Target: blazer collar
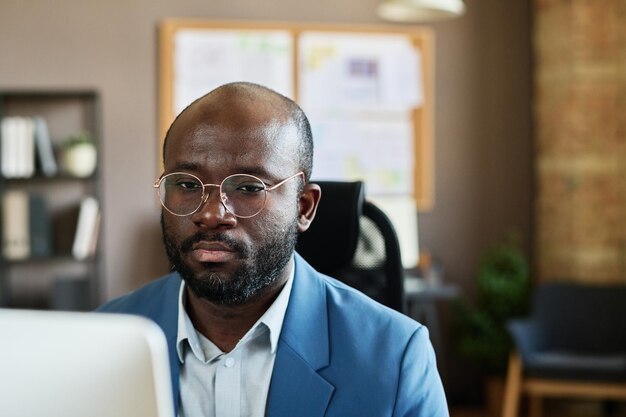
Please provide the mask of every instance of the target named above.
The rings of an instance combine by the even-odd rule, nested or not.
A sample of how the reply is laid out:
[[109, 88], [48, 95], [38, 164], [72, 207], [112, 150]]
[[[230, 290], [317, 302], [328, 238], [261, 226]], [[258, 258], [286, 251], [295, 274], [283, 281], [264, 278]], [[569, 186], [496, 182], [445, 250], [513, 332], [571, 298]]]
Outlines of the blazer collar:
[[316, 372], [329, 365], [329, 347], [328, 320], [326, 304], [326, 294], [323, 282], [317, 276], [317, 272], [297, 254], [295, 254], [295, 273], [292, 291], [282, 330], [272, 377], [268, 399], [268, 417], [291, 415], [297, 415], [303, 417], [318, 417], [323, 416], [330, 400], [334, 387]]
[[318, 370], [329, 365], [329, 358], [328, 319], [326, 305], [326, 293], [322, 281], [316, 277], [318, 273], [302, 258], [296, 253], [295, 258], [295, 273], [292, 291], [284, 321], [280, 339], [282, 343], [287, 344], [307, 362], [312, 369]]

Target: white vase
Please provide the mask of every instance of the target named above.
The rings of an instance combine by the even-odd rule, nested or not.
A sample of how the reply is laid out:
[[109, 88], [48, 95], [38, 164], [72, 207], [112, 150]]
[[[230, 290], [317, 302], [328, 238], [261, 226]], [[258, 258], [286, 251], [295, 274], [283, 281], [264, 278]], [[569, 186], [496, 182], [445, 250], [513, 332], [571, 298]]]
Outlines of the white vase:
[[65, 172], [70, 175], [83, 178], [92, 175], [95, 170], [97, 162], [97, 151], [95, 145], [88, 143], [82, 143], [70, 147], [64, 150], [63, 155], [63, 165]]

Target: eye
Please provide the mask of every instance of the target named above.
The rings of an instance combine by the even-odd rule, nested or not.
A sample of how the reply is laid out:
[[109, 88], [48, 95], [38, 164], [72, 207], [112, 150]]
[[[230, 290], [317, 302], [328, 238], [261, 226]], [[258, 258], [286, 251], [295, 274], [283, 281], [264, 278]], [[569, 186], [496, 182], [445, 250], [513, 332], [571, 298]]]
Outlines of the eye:
[[234, 175], [227, 178], [223, 183], [222, 190], [225, 194], [235, 198], [246, 198], [262, 196], [266, 188], [265, 184], [257, 178], [247, 175]]
[[256, 182], [248, 182], [242, 183], [237, 186], [236, 190], [243, 193], [257, 193], [262, 191], [265, 189], [264, 185], [259, 183], [259, 182], [254, 181]]
[[165, 188], [173, 192], [193, 192], [198, 191], [202, 192], [202, 185], [196, 178], [185, 175], [177, 175], [175, 174], [165, 178], [164, 183]]
[[192, 179], [187, 179], [189, 180], [180, 180], [176, 182], [176, 187], [182, 189], [192, 191], [200, 189], [201, 191], [202, 187], [197, 181], [196, 181]]

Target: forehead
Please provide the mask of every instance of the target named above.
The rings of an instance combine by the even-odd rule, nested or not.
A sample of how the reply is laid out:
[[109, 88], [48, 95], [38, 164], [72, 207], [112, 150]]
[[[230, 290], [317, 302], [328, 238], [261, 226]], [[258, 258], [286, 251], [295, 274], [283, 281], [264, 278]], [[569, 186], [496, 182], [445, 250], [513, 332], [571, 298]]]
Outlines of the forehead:
[[299, 165], [299, 140], [297, 128], [284, 109], [260, 100], [236, 100], [229, 96], [220, 100], [212, 100], [187, 109], [177, 120], [170, 130], [164, 152], [165, 171], [184, 170], [210, 171], [226, 175], [239, 172], [247, 172], [279, 177], [293, 174]]

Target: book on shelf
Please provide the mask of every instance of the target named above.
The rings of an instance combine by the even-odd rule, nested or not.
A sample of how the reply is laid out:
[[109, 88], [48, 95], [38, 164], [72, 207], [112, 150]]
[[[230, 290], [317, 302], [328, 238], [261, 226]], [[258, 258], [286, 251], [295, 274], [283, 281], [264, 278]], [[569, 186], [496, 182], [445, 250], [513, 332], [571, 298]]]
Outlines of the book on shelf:
[[1, 138], [0, 149], [1, 157], [0, 164], [0, 168], [3, 176], [7, 178], [13, 178], [17, 173], [17, 169], [16, 165], [17, 161], [17, 140], [16, 142], [18, 129], [17, 124], [17, 119], [13, 117], [4, 117], [1, 122], [1, 127], [0, 134]]
[[4, 117], [1, 122], [1, 142], [0, 146], [1, 158], [0, 162], [2, 175], [7, 178], [12, 178], [17, 176], [18, 172], [18, 147], [19, 123], [18, 118], [12, 117]]
[[54, 154], [54, 152], [46, 120], [42, 117], [38, 116], [33, 119], [35, 128], [34, 130], [35, 134], [35, 138], [38, 160], [40, 165], [41, 171], [45, 176], [50, 177], [55, 176], [58, 172], [58, 168]]
[[72, 254], [76, 259], [83, 260], [95, 255], [100, 224], [100, 212], [98, 200], [95, 197], [87, 196], [81, 202], [78, 215], [78, 219], [72, 249]]
[[34, 134], [35, 124], [33, 118], [12, 116], [3, 118], [1, 124], [1, 140], [0, 149], [2, 156], [0, 161], [2, 175], [7, 178], [28, 178], [33, 176], [35, 172], [35, 153]]
[[2, 118], [0, 136], [0, 150], [1, 154], [0, 165], [0, 171], [5, 178], [30, 178], [35, 174], [38, 161], [42, 173], [50, 178], [58, 173], [58, 168], [55, 158], [46, 120], [39, 116], [33, 118], [27, 117], [10, 116]]
[[22, 190], [10, 190], [2, 195], [2, 237], [3, 257], [8, 260], [23, 260], [29, 258], [40, 258], [49, 257], [52, 253], [51, 221], [45, 198], [41, 195], [31, 194]]
[[19, 142], [19, 155], [18, 164], [19, 168], [18, 173], [18, 177], [23, 178], [28, 178], [33, 176], [35, 172], [35, 150], [34, 127], [34, 121], [32, 118], [22, 117], [20, 118], [20, 126], [18, 144]]
[[30, 246], [30, 256], [34, 258], [44, 258], [52, 255], [51, 219], [49, 213], [46, 200], [42, 195], [32, 194], [29, 198], [29, 224]]
[[30, 257], [29, 207], [29, 196], [27, 192], [19, 190], [10, 190], [2, 195], [2, 253], [4, 258], [8, 260], [22, 260]]

